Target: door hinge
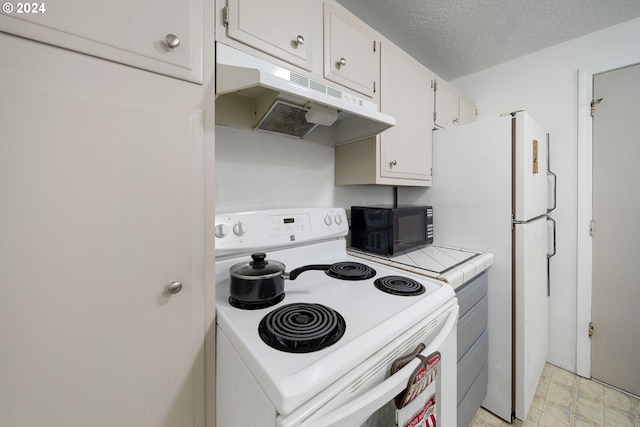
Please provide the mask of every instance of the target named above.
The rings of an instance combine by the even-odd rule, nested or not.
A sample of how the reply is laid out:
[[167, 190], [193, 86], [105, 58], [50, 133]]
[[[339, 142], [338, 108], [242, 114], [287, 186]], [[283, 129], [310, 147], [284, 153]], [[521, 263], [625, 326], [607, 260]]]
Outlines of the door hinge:
[[591, 237], [593, 237], [595, 233], [595, 221], [593, 220], [591, 220], [589, 224], [589, 233]]
[[374, 80], [373, 85], [373, 92], [376, 93], [376, 83]]
[[592, 322], [590, 322], [589, 324], [588, 331], [588, 335], [590, 339], [593, 335], [594, 331], [594, 326]]
[[229, 8], [230, 7], [226, 6], [222, 9], [222, 14], [223, 24], [224, 26], [228, 26], [229, 22]]
[[437, 82], [436, 80], [432, 80], [431, 83], [432, 83], [431, 86], [435, 93], [436, 90], [437, 92]]
[[604, 98], [597, 98], [599, 99], [592, 100], [590, 104], [591, 110], [591, 117], [594, 117], [595, 112], [595, 108], [596, 104], [600, 103], [603, 99]]
[[377, 48], [377, 41], [373, 41], [373, 52], [376, 52]]
[[437, 112], [434, 111], [433, 116], [434, 123], [437, 119]]

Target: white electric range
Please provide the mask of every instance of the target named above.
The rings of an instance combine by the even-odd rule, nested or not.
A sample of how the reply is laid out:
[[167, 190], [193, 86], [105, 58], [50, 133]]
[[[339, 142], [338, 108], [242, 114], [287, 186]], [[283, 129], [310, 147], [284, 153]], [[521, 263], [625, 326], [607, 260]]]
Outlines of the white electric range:
[[[456, 426], [456, 331], [458, 307], [453, 289], [442, 282], [392, 267], [364, 260], [347, 253], [345, 237], [348, 231], [345, 211], [340, 208], [311, 208], [247, 212], [216, 215], [217, 401], [216, 411], [218, 424], [226, 427], [241, 426], [364, 426], [385, 425], [393, 414], [393, 398], [407, 387], [408, 378], [420, 362], [416, 359], [391, 376], [390, 367], [395, 359], [412, 351], [421, 343], [427, 347], [421, 353], [426, 356], [438, 351], [441, 358], [435, 393], [439, 425]], [[237, 263], [247, 262], [254, 251], [266, 252], [267, 258], [284, 263], [287, 271], [310, 264], [353, 266], [346, 269], [373, 269], [373, 276], [356, 280], [341, 280], [321, 270], [305, 271], [294, 280], [285, 279], [285, 298], [269, 307], [248, 310], [230, 304], [230, 268]], [[300, 352], [286, 348], [295, 338], [296, 328], [315, 322], [337, 324], [336, 341], [315, 350]], [[263, 339], [263, 331], [273, 318], [294, 319], [292, 330], [282, 331], [279, 323], [273, 326], [276, 338]], [[328, 321], [316, 309], [329, 313]], [[273, 340], [285, 347], [274, 348]], [[308, 345], [293, 343], [298, 348]]]

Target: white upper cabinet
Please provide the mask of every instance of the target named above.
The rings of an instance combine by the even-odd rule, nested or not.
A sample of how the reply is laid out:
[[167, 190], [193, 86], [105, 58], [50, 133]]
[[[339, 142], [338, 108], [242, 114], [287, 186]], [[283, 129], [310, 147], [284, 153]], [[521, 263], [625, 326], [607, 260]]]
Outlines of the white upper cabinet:
[[17, 13], [16, 7], [11, 14], [0, 14], [0, 30], [9, 33], [154, 72], [198, 83], [202, 82], [203, 0], [116, 0], [105, 2], [74, 0], [56, 0], [52, 2], [42, 2], [45, 8], [37, 13]]
[[433, 83], [435, 94], [435, 108], [434, 125], [441, 128], [455, 126], [475, 121], [476, 117], [476, 107], [474, 103], [462, 95], [452, 86], [448, 83], [442, 80], [436, 79]]
[[431, 88], [431, 76], [428, 70], [395, 46], [384, 44], [382, 48], [381, 97], [381, 111], [396, 117], [397, 125], [380, 134], [381, 158], [381, 177], [409, 179], [430, 182], [432, 162], [432, 125], [430, 120], [433, 115], [433, 92]]
[[375, 137], [337, 146], [335, 153], [335, 181], [337, 185], [360, 184], [375, 184], [409, 186], [431, 186], [433, 109], [433, 92], [431, 88], [432, 74], [427, 69], [401, 50], [389, 42], [383, 41], [381, 45], [381, 55], [382, 59], [380, 95], [381, 111], [396, 118], [397, 124]]
[[255, 48], [275, 57], [309, 71], [313, 70], [313, 48], [315, 39], [321, 37], [320, 33], [315, 35], [313, 2], [296, 0], [228, 0], [227, 6], [223, 10], [223, 23], [227, 26], [226, 35], [230, 38]]
[[349, 13], [336, 7], [331, 3], [324, 3], [324, 78], [350, 88], [370, 97], [374, 96], [379, 78], [380, 58], [378, 36], [376, 32]]
[[462, 126], [462, 124], [468, 123], [476, 121], [477, 109], [475, 103], [464, 96], [460, 94], [459, 99], [459, 122]]
[[328, 81], [378, 101], [377, 88], [379, 81], [380, 60], [378, 34], [340, 5], [332, 1], [312, 0], [216, 0], [217, 25], [216, 40], [289, 69], [293, 65], [315, 79]]
[[434, 80], [435, 104], [435, 110], [434, 121], [436, 126], [445, 127], [455, 126], [459, 124], [459, 116], [458, 107], [459, 105], [458, 94], [452, 86], [441, 80]]

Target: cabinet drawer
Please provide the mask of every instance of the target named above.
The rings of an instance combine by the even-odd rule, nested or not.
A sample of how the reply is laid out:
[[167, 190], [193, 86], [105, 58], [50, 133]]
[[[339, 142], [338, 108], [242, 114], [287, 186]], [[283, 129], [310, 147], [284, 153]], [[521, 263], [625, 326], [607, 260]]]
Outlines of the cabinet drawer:
[[488, 316], [488, 312], [487, 297], [484, 297], [463, 316], [458, 322], [457, 335], [457, 347], [458, 361], [462, 358], [472, 345], [487, 328]]
[[457, 394], [459, 403], [471, 385], [486, 365], [488, 361], [488, 333], [485, 331], [482, 335], [465, 355], [458, 363]]
[[483, 297], [487, 295], [488, 285], [488, 276], [486, 272], [484, 272], [477, 276], [457, 289], [456, 296], [457, 296], [460, 309], [460, 318]]
[[458, 404], [457, 413], [457, 427], [469, 427], [486, 396], [487, 392], [488, 378], [488, 365], [486, 365], [478, 376], [462, 399]]

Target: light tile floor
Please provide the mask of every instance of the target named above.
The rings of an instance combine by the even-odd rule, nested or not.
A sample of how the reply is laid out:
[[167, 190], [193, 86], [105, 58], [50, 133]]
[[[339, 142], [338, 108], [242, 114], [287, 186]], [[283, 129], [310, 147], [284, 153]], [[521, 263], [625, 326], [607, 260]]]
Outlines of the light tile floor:
[[497, 427], [518, 426], [528, 427], [532, 426], [547, 427], [595, 426], [604, 427], [640, 427], [640, 401], [616, 390], [576, 375], [553, 365], [547, 364], [544, 370], [526, 421], [523, 423], [517, 420], [512, 424], [507, 423], [489, 412], [481, 408], [476, 415], [471, 427]]

